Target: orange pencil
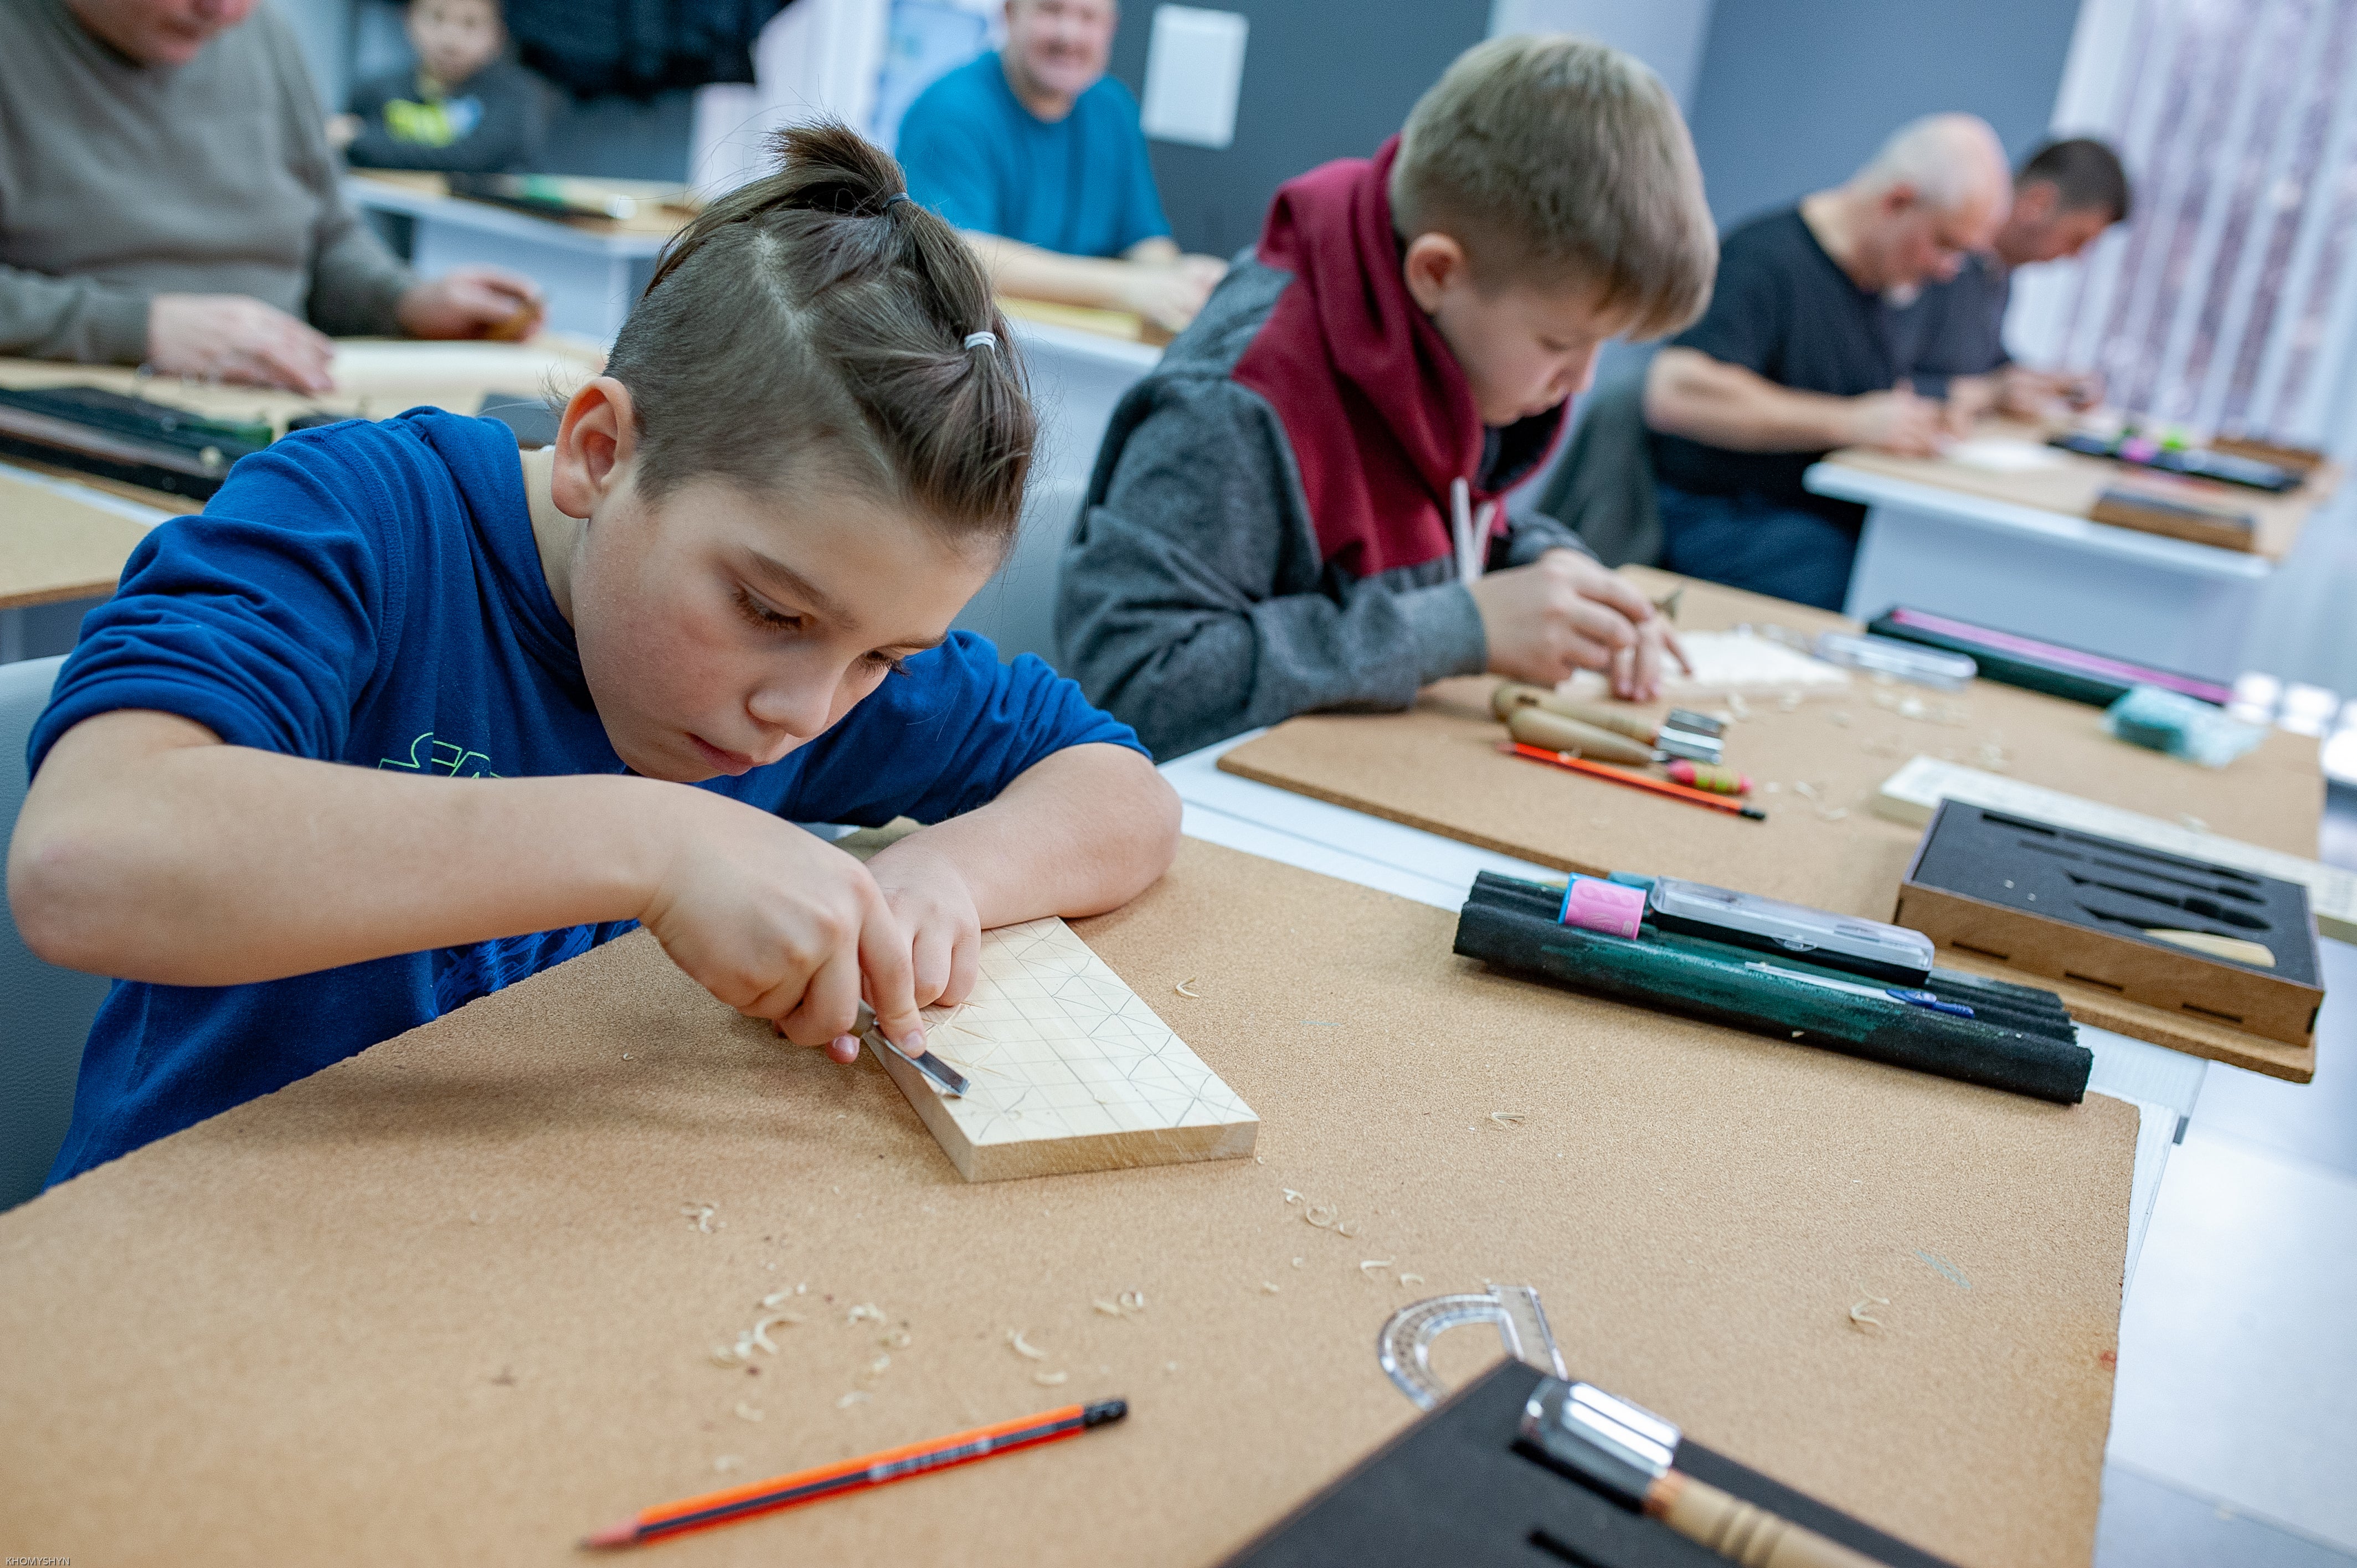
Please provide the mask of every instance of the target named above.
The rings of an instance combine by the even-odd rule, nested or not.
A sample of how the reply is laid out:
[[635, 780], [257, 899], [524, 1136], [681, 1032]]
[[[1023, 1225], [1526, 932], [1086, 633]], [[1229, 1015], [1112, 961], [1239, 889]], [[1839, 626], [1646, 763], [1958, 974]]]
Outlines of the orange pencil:
[[1113, 1399], [1084, 1405], [1076, 1404], [940, 1438], [909, 1444], [644, 1510], [634, 1517], [583, 1539], [586, 1548], [616, 1548], [647, 1542], [806, 1502], [814, 1501], [1067, 1437], [1124, 1418], [1128, 1412], [1125, 1400]]
[[1766, 821], [1766, 813], [1731, 798], [1660, 780], [1642, 775], [1521, 743], [1501, 743], [1499, 750], [1757, 821]]

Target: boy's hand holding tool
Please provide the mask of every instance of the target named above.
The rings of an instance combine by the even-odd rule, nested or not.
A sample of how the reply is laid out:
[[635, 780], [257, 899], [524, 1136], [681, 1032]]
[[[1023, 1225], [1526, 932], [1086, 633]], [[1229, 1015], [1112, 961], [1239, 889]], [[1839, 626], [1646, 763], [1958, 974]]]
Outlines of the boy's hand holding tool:
[[856, 1060], [859, 1045], [853, 1030], [864, 990], [887, 1036], [918, 1055], [925, 1048], [914, 988], [911, 936], [868, 868], [817, 837], [758, 809], [701, 791], [681, 791], [668, 842], [641, 920], [684, 972], [739, 1013], [772, 1020], [796, 1044], [828, 1047], [836, 1061]]
[[1489, 646], [1489, 670], [1512, 679], [1551, 687], [1579, 669], [1608, 670], [1615, 696], [1644, 702], [1657, 697], [1665, 653], [1688, 667], [1667, 622], [1631, 583], [1577, 551], [1551, 550], [1531, 565], [1490, 572], [1468, 585], [1480, 615]]

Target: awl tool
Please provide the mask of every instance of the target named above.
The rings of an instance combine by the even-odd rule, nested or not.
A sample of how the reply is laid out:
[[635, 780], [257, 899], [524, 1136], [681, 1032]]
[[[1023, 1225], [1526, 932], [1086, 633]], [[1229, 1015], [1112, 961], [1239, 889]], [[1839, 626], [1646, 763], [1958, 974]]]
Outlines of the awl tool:
[[950, 1097], [962, 1097], [967, 1090], [968, 1081], [928, 1048], [913, 1056], [885, 1036], [871, 1008], [863, 1001], [858, 1006], [854, 1033], [880, 1052], [888, 1052], [917, 1069]]

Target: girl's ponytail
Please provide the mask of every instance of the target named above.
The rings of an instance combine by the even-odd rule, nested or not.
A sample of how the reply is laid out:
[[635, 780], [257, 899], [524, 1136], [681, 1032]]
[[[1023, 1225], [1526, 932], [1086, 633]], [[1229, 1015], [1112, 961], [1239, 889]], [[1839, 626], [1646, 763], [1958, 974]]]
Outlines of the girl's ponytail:
[[1024, 376], [980, 263], [953, 229], [909, 198], [897, 163], [844, 125], [831, 122], [780, 132], [778, 169], [713, 201], [666, 246], [647, 290], [616, 341], [608, 370], [632, 391], [641, 440], [640, 483], [653, 497], [691, 478], [712, 477], [766, 489], [799, 465], [906, 499], [949, 530], [1011, 539], [1037, 431]]

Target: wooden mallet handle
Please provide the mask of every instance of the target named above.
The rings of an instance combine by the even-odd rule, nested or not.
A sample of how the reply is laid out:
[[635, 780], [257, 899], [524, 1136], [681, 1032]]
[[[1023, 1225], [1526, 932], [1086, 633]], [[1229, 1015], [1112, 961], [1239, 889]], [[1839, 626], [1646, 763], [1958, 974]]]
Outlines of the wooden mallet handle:
[[1652, 1482], [1643, 1510], [1682, 1535], [1748, 1568], [1885, 1568], [1878, 1561], [1674, 1469]]

